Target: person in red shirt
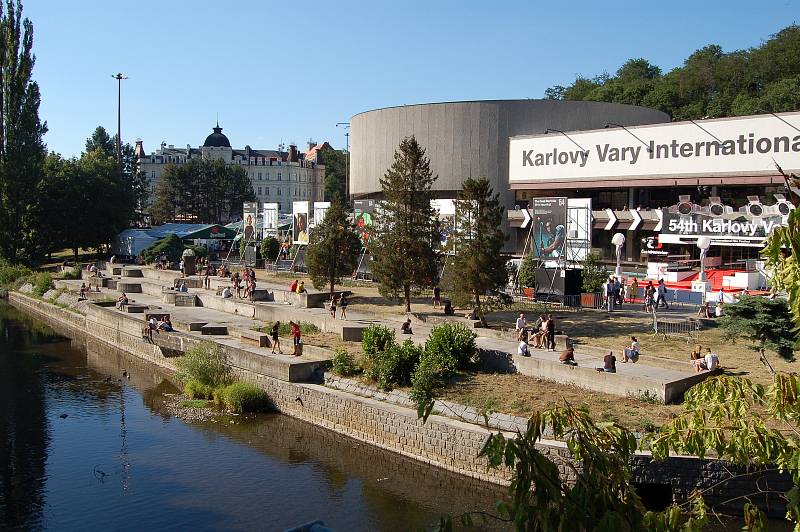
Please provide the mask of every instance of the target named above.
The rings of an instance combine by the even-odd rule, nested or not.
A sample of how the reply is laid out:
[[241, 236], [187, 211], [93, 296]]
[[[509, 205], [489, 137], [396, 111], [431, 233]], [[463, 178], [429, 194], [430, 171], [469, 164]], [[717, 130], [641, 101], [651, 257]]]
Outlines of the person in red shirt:
[[289, 288], [289, 291], [293, 293], [296, 292], [298, 284], [298, 280], [296, 278], [291, 284]]
[[292, 321], [290, 321], [291, 334], [293, 338], [293, 343], [294, 347], [293, 356], [300, 356], [300, 353], [298, 351], [299, 347], [298, 347], [301, 343], [301, 333], [300, 328], [298, 324]]

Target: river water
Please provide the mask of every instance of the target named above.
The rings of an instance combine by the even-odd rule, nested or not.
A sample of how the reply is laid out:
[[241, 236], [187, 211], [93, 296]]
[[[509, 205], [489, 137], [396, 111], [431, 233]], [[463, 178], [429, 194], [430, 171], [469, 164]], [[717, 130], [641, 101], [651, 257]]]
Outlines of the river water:
[[185, 422], [164, 412], [165, 395], [177, 392], [167, 375], [124, 353], [64, 338], [48, 327], [0, 301], [0, 529], [107, 530], [280, 530], [318, 519], [338, 531], [415, 530], [435, 524], [441, 515], [478, 509], [491, 511], [502, 489], [432, 468], [281, 415], [227, 416], [204, 422]]

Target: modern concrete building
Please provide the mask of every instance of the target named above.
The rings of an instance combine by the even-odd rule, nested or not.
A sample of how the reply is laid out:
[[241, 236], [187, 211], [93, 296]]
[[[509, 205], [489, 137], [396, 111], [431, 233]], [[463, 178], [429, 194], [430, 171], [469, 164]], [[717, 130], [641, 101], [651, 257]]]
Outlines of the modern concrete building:
[[222, 132], [222, 128], [217, 124], [201, 146], [194, 148], [190, 145], [182, 148], [162, 143], [159, 149], [149, 155], [145, 153], [142, 140], [138, 140], [135, 147], [140, 169], [148, 178], [151, 195], [155, 192], [158, 181], [167, 165], [172, 164], [183, 164], [193, 157], [200, 157], [208, 159], [221, 159], [227, 164], [243, 166], [250, 179], [258, 202], [277, 202], [281, 212], [292, 212], [292, 201], [323, 201], [325, 167], [322, 163], [321, 152], [332, 147], [326, 142], [319, 144], [310, 141], [306, 153], [299, 152], [295, 145], [290, 145], [288, 151], [253, 149], [249, 146], [239, 149], [232, 148], [228, 138]]
[[[539, 100], [488, 100], [423, 104], [386, 108], [363, 112], [352, 117], [350, 134], [350, 194], [356, 198], [379, 198], [381, 189], [379, 181], [393, 161], [393, 155], [403, 137], [414, 135], [427, 152], [432, 170], [439, 177], [433, 188], [438, 198], [455, 198], [464, 179], [471, 177], [487, 177], [507, 208], [512, 209], [518, 200], [509, 186], [509, 138], [513, 136], [539, 134], [548, 130], [572, 131], [603, 128], [608, 122], [625, 126], [669, 122], [670, 116], [657, 110], [635, 106], [598, 102]], [[511, 237], [508, 249], [516, 249], [516, 231], [508, 231], [508, 224], [503, 222]]]

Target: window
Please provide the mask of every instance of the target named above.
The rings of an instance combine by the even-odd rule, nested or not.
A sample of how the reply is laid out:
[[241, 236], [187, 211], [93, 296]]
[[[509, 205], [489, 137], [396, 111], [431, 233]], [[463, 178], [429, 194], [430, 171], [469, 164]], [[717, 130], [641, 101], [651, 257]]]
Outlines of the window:
[[257, 195], [260, 196], [262, 195], [262, 187], [259, 186], [257, 190], [258, 190]]
[[277, 190], [277, 194], [279, 197], [282, 193], [281, 189], [279, 187]]
[[261, 181], [262, 179], [262, 172], [258, 172], [258, 180]]
[[264, 195], [267, 196], [269, 195], [269, 187], [265, 187], [264, 190]]
[[280, 181], [282, 176], [281, 172], [278, 172], [277, 175], [277, 180]]
[[156, 172], [153, 170], [151, 173], [151, 178], [155, 178], [156, 176]]

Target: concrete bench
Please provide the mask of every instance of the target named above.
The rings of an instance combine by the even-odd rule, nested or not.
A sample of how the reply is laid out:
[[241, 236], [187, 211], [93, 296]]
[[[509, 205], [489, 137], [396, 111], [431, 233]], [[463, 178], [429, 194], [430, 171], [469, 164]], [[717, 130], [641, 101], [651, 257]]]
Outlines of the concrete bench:
[[174, 296], [174, 302], [175, 306], [182, 307], [195, 307], [197, 298], [195, 294], [183, 293], [178, 292]]
[[121, 292], [130, 293], [142, 293], [142, 288], [141, 283], [137, 282], [129, 282], [117, 281], [116, 284], [116, 290]]
[[222, 324], [207, 323], [200, 328], [201, 335], [227, 335], [228, 333], [227, 326]]
[[258, 347], [271, 347], [270, 339], [268, 334], [259, 331], [243, 329], [238, 332], [242, 343], [252, 344]]
[[123, 268], [121, 272], [122, 277], [127, 278], [142, 278], [143, 276], [142, 270], [138, 268]]
[[128, 313], [145, 313], [145, 311], [149, 309], [149, 306], [144, 304], [129, 303], [129, 304], [123, 306], [122, 311]]

